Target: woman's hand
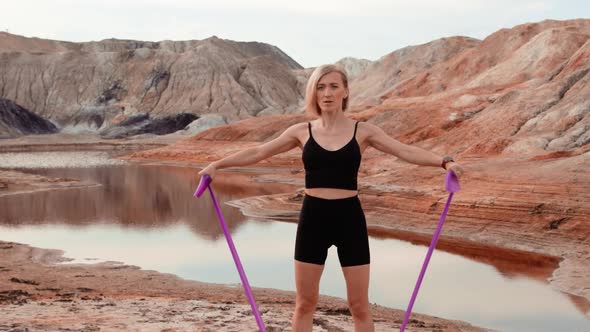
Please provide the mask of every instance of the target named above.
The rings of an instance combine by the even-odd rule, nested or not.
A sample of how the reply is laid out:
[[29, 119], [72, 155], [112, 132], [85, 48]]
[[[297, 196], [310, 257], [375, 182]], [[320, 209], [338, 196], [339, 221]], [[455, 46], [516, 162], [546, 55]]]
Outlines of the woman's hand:
[[216, 172], [216, 167], [215, 163], [211, 163], [199, 172], [198, 175], [202, 177], [203, 176], [206, 174], [208, 174], [211, 178], [213, 180], [215, 176]]
[[455, 162], [448, 162], [446, 166], [446, 170], [448, 171], [450, 170], [454, 172], [457, 177], [459, 179], [464, 172], [464, 171], [463, 167], [459, 164]]

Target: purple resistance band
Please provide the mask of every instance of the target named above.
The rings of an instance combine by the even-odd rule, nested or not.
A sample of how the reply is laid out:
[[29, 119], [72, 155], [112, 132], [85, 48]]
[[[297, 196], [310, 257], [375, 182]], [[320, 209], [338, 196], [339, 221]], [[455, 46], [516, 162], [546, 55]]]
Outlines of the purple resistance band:
[[431, 257], [440, 236], [445, 219], [454, 193], [460, 190], [460, 186], [457, 178], [453, 171], [449, 171], [446, 176], [445, 182], [445, 186], [449, 194], [446, 204], [439, 220], [438, 226], [434, 234], [432, 239], [420, 273], [407, 309], [400, 330], [400, 332], [404, 331], [407, 324], [421, 284]]
[[241, 279], [242, 284], [259, 328], [259, 332], [266, 332], [264, 324], [257, 306], [248, 281], [240, 260], [224, 218], [220, 207], [217, 201], [210, 184], [212, 180], [208, 174], [204, 174], [201, 179], [197, 189], [194, 194], [195, 197], [200, 197], [206, 189], [209, 189], [210, 194], [223, 231]]

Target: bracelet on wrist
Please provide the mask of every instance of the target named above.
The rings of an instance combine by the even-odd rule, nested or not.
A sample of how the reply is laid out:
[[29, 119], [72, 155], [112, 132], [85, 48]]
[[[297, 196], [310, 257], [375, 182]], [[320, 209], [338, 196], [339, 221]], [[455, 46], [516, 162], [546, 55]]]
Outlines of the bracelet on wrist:
[[454, 161], [453, 157], [449, 156], [445, 156], [442, 161], [441, 166], [443, 169], [447, 170], [447, 167], [446, 167], [448, 163], [454, 162]]

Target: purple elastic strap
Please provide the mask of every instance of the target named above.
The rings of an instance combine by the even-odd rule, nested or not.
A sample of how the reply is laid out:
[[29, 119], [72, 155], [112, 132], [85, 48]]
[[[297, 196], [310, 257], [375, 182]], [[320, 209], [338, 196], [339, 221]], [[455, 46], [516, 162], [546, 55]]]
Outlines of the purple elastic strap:
[[210, 195], [212, 200], [224, 234], [231, 252], [234, 261], [239, 273], [242, 284], [259, 328], [259, 332], [266, 332], [266, 330], [260, 313], [258, 309], [247, 278], [243, 268], [229, 231], [224, 218], [220, 207], [210, 185], [212, 178], [207, 174], [202, 176], [198, 187], [194, 194], [195, 197], [200, 197], [206, 189], [209, 189]]
[[453, 171], [449, 171], [446, 176], [445, 183], [446, 190], [450, 193], [445, 206], [439, 220], [438, 226], [433, 236], [420, 273], [411, 298], [405, 314], [403, 322], [400, 329], [400, 332], [404, 331], [410, 317], [414, 303], [417, 297], [417, 295], [431, 257], [440, 236], [445, 219], [454, 193], [460, 190], [460, 186], [457, 178]]

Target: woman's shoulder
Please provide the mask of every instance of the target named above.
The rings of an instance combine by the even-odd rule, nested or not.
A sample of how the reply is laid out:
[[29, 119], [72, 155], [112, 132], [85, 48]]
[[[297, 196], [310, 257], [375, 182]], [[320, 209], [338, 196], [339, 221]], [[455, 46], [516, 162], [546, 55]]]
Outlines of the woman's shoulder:
[[286, 134], [289, 134], [293, 136], [298, 136], [304, 132], [305, 131], [306, 133], [308, 129], [308, 122], [302, 122], [291, 125], [285, 131]]
[[357, 129], [358, 131], [362, 131], [368, 134], [370, 133], [374, 133], [380, 130], [381, 130], [380, 127], [368, 122], [355, 120], [357, 123]]
[[306, 122], [300, 122], [292, 125], [288, 128], [286, 129], [289, 130], [296, 131], [307, 130], [308, 127], [310, 122], [312, 121], [308, 121]]

